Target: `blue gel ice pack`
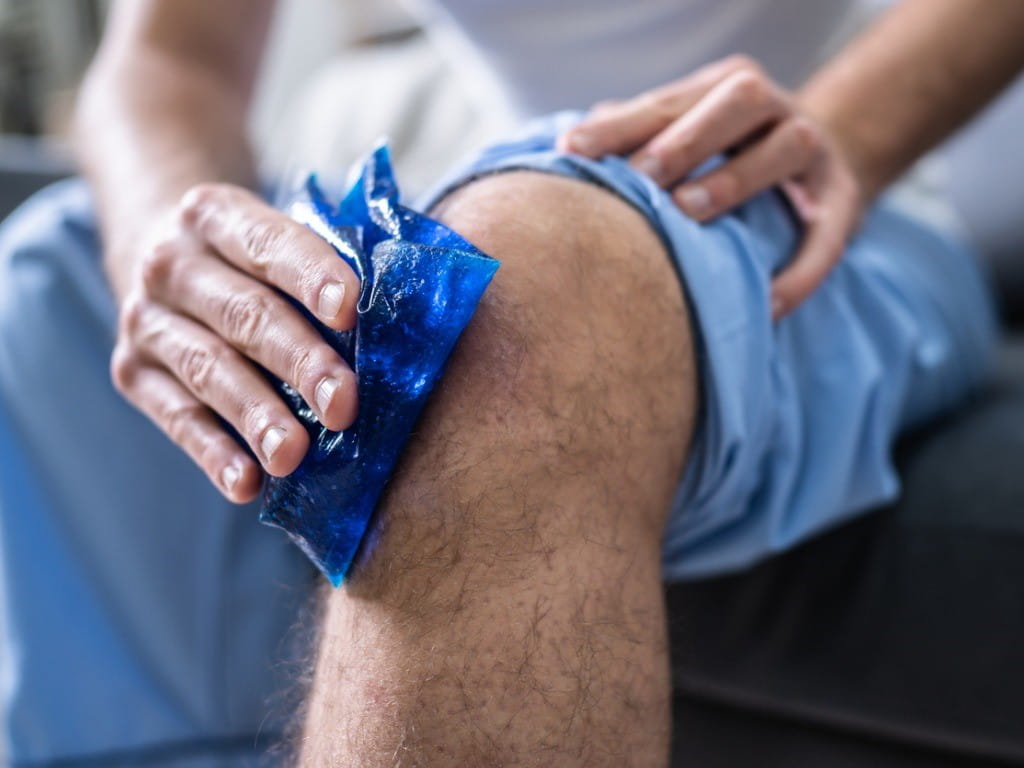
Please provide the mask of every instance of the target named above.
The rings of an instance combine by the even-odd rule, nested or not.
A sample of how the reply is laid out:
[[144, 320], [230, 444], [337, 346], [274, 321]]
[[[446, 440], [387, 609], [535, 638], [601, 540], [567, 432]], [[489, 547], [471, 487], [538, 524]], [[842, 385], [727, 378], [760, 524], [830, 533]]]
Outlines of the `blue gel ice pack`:
[[366, 536], [376, 506], [428, 396], [442, 374], [445, 362], [499, 264], [443, 225], [400, 204], [387, 147], [380, 144], [368, 158], [358, 179], [335, 208], [311, 176], [298, 197], [287, 207], [287, 213], [327, 240], [362, 280], [355, 329], [338, 333], [302, 311], [354, 371], [358, 382], [358, 417], [351, 427], [338, 433], [324, 428], [301, 396], [286, 383], [274, 381], [278, 391], [310, 434], [311, 447], [299, 467], [285, 478], [270, 477], [264, 486], [260, 521], [284, 529], [335, 587], [343, 582]]

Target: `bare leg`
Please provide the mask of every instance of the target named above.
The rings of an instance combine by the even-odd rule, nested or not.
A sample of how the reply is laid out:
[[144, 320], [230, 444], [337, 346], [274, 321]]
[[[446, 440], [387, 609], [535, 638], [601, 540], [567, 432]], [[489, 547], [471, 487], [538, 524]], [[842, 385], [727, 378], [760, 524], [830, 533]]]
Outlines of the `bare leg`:
[[441, 218], [503, 263], [412, 441], [381, 511], [381, 545], [348, 585], [328, 596], [301, 748], [303, 766], [664, 766], [668, 761], [670, 690], [660, 572], [661, 535], [667, 509], [681, 472], [696, 407], [694, 363], [683, 297], [663, 246], [639, 214], [607, 192], [581, 183], [532, 173], [513, 173], [480, 180], [445, 201]]

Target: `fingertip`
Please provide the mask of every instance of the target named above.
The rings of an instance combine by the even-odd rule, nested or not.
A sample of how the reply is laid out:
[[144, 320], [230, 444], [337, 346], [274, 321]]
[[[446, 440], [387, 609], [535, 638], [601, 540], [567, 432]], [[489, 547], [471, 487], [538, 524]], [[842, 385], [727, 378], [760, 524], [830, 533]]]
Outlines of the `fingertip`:
[[588, 131], [577, 127], [571, 130], [562, 136], [564, 143], [565, 151], [596, 159], [601, 153], [601, 147], [597, 137]]
[[231, 502], [237, 504], [245, 504], [256, 498], [262, 481], [262, 473], [257, 465], [250, 459], [242, 454], [233, 458], [222, 467], [216, 478], [216, 482], [221, 493]]
[[260, 437], [258, 450], [263, 468], [268, 474], [278, 477], [287, 476], [298, 467], [309, 448], [309, 434], [293, 419], [289, 426], [275, 425], [267, 427]]
[[673, 196], [680, 208], [690, 217], [702, 222], [711, 219], [717, 212], [710, 192], [704, 184], [694, 183], [688, 183], [677, 188]]
[[351, 426], [357, 416], [357, 381], [354, 373], [349, 369], [343, 369], [332, 373], [318, 384], [316, 392], [317, 408], [321, 415], [321, 422], [328, 430], [341, 431]]
[[317, 295], [316, 315], [321, 322], [335, 330], [350, 330], [355, 326], [357, 310], [356, 306], [358, 298], [358, 281], [354, 279], [337, 278], [329, 281], [322, 285]]
[[805, 277], [798, 272], [790, 270], [783, 273], [773, 281], [771, 291], [771, 307], [773, 319], [777, 320], [789, 314], [801, 304], [813, 291], [816, 284], [807, 285]]
[[777, 321], [783, 317], [787, 312], [788, 303], [781, 297], [774, 294], [771, 299], [771, 311], [773, 321]]

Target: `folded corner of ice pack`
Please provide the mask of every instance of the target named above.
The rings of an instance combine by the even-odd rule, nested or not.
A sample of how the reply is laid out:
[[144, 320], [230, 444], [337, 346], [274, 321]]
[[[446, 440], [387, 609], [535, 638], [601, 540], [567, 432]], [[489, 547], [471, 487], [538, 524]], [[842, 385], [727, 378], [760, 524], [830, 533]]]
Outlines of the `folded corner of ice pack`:
[[445, 362], [500, 264], [442, 224], [401, 204], [386, 145], [381, 143], [368, 157], [350, 189], [337, 205], [333, 205], [312, 175], [286, 207], [286, 212], [328, 241], [362, 280], [355, 328], [339, 332], [322, 325], [308, 312], [298, 307], [356, 373], [359, 415], [349, 428], [337, 433], [324, 428], [300, 395], [288, 385], [275, 379], [275, 387], [310, 434], [311, 447], [298, 468], [287, 477], [269, 477], [264, 486], [260, 521], [283, 529], [336, 587], [343, 582], [366, 539], [377, 504], [429, 394], [443, 373]]

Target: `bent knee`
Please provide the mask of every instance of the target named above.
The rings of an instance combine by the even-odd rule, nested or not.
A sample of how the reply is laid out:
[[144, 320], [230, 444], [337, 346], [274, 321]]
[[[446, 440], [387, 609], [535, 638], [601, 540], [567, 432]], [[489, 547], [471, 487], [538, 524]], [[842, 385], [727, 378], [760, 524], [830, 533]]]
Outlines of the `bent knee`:
[[641, 372], [658, 362], [684, 378], [692, 374], [692, 342], [683, 293], [674, 267], [662, 241], [640, 213], [615, 195], [594, 185], [553, 175], [524, 171], [489, 176], [465, 186], [446, 198], [434, 212], [447, 224], [502, 264], [460, 348], [463, 355], [479, 358], [493, 375], [518, 386], [552, 387], [552, 373], [590, 377], [600, 371], [607, 378]]
[[[581, 181], [535, 171], [517, 171], [487, 176], [460, 188], [442, 201], [434, 211], [442, 221], [489, 254], [501, 259], [506, 291], [523, 281], [534, 295], [548, 293], [570, 299], [584, 291], [633, 287], [645, 277], [671, 275], [672, 269], [666, 250], [650, 224], [637, 210], [611, 192]], [[666, 281], [674, 298], [679, 294], [675, 278]]]
[[696, 405], [696, 364], [683, 292], [670, 257], [656, 232], [638, 211], [605, 189], [567, 178], [533, 172], [514, 172], [482, 178], [450, 195], [435, 212], [446, 224], [503, 263], [454, 354], [443, 388], [457, 387], [466, 404], [483, 403], [512, 425], [519, 418], [554, 450], [571, 434], [586, 433], [596, 421], [617, 425], [618, 432], [654, 436], [665, 430], [664, 444], [676, 446], [689, 434]]

